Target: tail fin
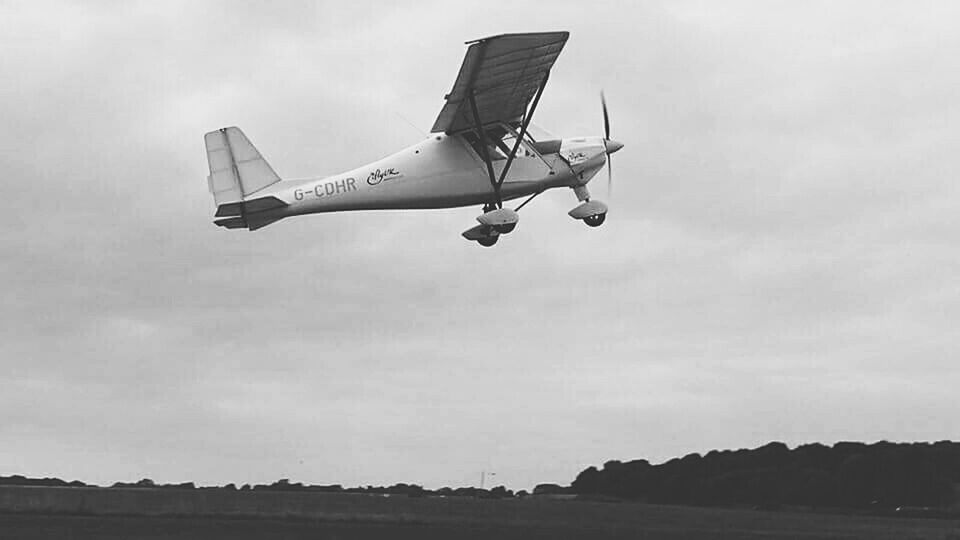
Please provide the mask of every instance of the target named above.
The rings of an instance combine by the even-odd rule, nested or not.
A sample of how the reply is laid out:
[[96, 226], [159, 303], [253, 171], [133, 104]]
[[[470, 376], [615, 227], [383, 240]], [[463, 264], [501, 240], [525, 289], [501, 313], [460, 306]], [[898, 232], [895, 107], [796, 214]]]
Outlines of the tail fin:
[[208, 179], [209, 187], [217, 205], [216, 217], [228, 219], [215, 220], [215, 224], [228, 228], [245, 228], [255, 230], [281, 219], [282, 215], [272, 211], [288, 205], [274, 196], [248, 197], [263, 189], [280, 181], [279, 177], [238, 127], [227, 127], [208, 133], [204, 137], [210, 172]]
[[227, 127], [208, 133], [204, 137], [210, 173], [208, 180], [210, 190], [218, 207], [224, 204], [242, 201], [250, 195], [280, 181], [279, 177], [238, 127]]

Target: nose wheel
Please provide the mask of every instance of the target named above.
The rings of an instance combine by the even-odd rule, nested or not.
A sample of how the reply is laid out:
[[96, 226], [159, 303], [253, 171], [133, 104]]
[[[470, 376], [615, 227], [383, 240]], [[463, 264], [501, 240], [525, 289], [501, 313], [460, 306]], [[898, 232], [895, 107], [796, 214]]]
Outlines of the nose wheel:
[[608, 209], [604, 203], [596, 200], [589, 200], [587, 191], [585, 186], [579, 186], [575, 189], [579, 198], [584, 201], [578, 206], [568, 213], [571, 217], [582, 221], [591, 227], [598, 227], [604, 223]]
[[584, 223], [590, 227], [598, 227], [604, 223], [606, 217], [606, 213], [589, 216], [583, 218]]

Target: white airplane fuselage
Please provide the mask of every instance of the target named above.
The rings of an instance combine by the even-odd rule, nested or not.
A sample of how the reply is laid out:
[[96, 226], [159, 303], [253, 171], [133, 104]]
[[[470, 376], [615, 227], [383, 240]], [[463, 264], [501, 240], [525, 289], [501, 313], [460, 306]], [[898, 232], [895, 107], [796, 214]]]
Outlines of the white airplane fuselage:
[[[322, 178], [280, 181], [244, 198], [248, 200], [264, 197], [276, 197], [288, 206], [265, 211], [262, 216], [273, 221], [284, 217], [307, 214], [355, 210], [450, 208], [491, 203], [493, 191], [485, 161], [462, 136], [440, 133], [384, 158], [340, 174]], [[562, 140], [553, 153], [540, 154], [525, 144], [512, 162], [501, 188], [502, 200], [515, 199], [556, 187], [573, 187], [586, 184], [606, 162], [607, 155], [603, 137], [584, 137]], [[494, 173], [498, 179], [507, 161], [500, 156], [492, 161]]]

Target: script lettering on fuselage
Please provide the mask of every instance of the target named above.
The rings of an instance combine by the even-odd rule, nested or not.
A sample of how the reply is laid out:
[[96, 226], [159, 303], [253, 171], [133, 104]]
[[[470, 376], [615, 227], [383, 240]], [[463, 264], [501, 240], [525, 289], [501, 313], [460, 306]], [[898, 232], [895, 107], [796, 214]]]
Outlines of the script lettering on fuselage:
[[316, 184], [312, 189], [294, 189], [293, 193], [295, 200], [299, 201], [308, 196], [318, 198], [328, 197], [357, 190], [356, 179], [352, 177], [344, 179], [329, 181]]
[[403, 175], [393, 167], [386, 169], [382, 169], [378, 168], [369, 174], [366, 181], [369, 185], [374, 186], [379, 184], [382, 182], [394, 179]]
[[572, 166], [580, 163], [587, 160], [587, 153], [580, 151], [572, 151], [563, 156], [566, 161]]

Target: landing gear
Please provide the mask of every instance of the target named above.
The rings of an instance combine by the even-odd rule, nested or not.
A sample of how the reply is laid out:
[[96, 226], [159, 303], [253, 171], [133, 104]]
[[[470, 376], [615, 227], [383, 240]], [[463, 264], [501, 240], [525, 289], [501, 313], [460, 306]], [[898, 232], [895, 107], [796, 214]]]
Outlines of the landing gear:
[[[582, 221], [591, 227], [598, 227], [604, 223], [608, 209], [604, 203], [596, 200], [586, 200], [568, 213], [571, 217]], [[580, 186], [581, 191], [578, 193], [578, 197], [587, 195], [585, 186]]]
[[497, 242], [500, 235], [510, 233], [516, 228], [519, 217], [516, 211], [508, 208], [499, 208], [491, 203], [484, 205], [484, 213], [476, 219], [480, 224], [462, 233], [463, 237], [471, 241], [476, 241], [486, 247], [492, 246]]
[[497, 243], [500, 235], [498, 231], [493, 227], [488, 225], [480, 224], [469, 229], [461, 234], [465, 239], [476, 242], [485, 247], [490, 247]]
[[584, 223], [591, 227], [598, 227], [604, 223], [606, 217], [606, 213], [589, 216], [583, 218]]
[[[516, 227], [519, 216], [515, 210], [503, 207], [501, 188], [525, 135], [549, 75], [548, 68], [528, 109], [525, 105], [519, 133], [516, 135], [514, 144], [508, 155], [498, 178], [496, 176], [488, 148], [487, 133], [476, 102], [477, 92], [471, 81], [467, 97], [474, 122], [474, 132], [480, 144], [480, 152], [486, 167], [494, 198], [483, 205], [483, 215], [477, 218], [480, 224], [461, 234], [466, 240], [476, 241], [484, 247], [492, 247], [498, 240], [500, 235], [512, 232]], [[486, 124], [493, 118], [488, 118]]]

